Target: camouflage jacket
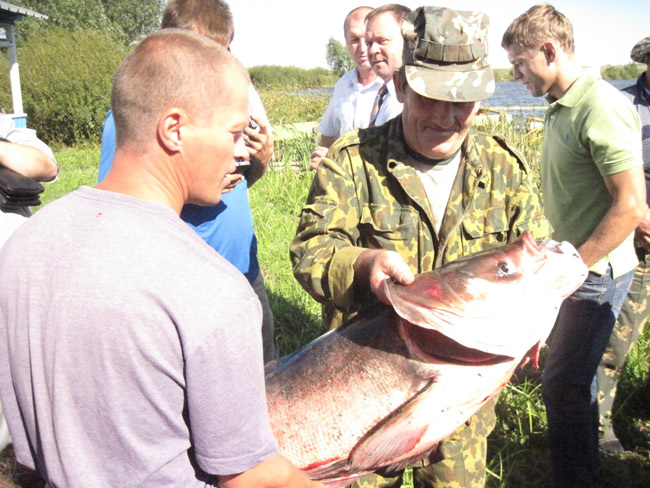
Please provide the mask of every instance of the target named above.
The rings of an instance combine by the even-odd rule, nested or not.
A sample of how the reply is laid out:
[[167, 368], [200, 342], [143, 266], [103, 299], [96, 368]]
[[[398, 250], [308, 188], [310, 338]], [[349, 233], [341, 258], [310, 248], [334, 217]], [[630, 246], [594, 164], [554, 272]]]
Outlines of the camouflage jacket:
[[[551, 227], [544, 216], [539, 193], [523, 158], [502, 139], [470, 131], [462, 147], [462, 158], [439, 233], [434, 230], [432, 212], [422, 184], [414, 168], [402, 162], [407, 160], [400, 116], [385, 125], [351, 132], [338, 140], [320, 164], [313, 181], [306, 205], [302, 209], [297, 233], [290, 246], [294, 275], [301, 285], [318, 301], [347, 315], [376, 300], [369, 290], [361, 291], [353, 286], [354, 276], [353, 265], [360, 253], [367, 249], [381, 248], [398, 252], [415, 274], [428, 271], [463, 256], [513, 241], [525, 231], [530, 230], [536, 238], [551, 235]], [[332, 325], [339, 325], [339, 320], [332, 322], [324, 311], [325, 319]]]

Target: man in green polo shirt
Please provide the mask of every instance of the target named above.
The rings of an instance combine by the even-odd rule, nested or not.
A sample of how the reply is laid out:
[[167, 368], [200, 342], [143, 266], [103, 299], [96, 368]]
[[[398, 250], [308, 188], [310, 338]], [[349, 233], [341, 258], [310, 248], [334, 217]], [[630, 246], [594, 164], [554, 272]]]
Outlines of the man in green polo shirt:
[[573, 31], [570, 21], [553, 7], [547, 4], [534, 6], [513, 21], [504, 34], [502, 43], [514, 68], [514, 78], [522, 82], [534, 96], [547, 95], [550, 105], [546, 115], [542, 153], [542, 185], [546, 215], [554, 228], [553, 239], [570, 241], [591, 270], [585, 284], [563, 303], [553, 332], [542, 381], [542, 392], [546, 408], [555, 487], [567, 488], [592, 486], [599, 466], [595, 372], [631, 281], [637, 261], [633, 245], [633, 232], [647, 210], [640, 141], [640, 123], [634, 108], [613, 86], [602, 80], [597, 70], [583, 70], [574, 57]]

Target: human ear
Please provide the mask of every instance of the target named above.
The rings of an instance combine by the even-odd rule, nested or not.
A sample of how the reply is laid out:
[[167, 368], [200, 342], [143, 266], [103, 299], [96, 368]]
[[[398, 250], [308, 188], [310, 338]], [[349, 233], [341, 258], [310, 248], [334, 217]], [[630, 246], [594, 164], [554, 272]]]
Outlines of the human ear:
[[183, 131], [184, 133], [187, 118], [186, 114], [181, 109], [173, 108], [169, 108], [160, 118], [157, 127], [157, 135], [160, 145], [170, 152], [177, 152], [181, 150], [183, 141]]
[[395, 87], [396, 95], [397, 100], [401, 103], [404, 103], [405, 97], [405, 83], [406, 85], [405, 75], [402, 70], [398, 70], [393, 73], [393, 79]]
[[555, 61], [556, 57], [556, 50], [555, 46], [552, 42], [548, 41], [542, 45], [541, 49], [544, 54], [547, 64], [550, 64]]

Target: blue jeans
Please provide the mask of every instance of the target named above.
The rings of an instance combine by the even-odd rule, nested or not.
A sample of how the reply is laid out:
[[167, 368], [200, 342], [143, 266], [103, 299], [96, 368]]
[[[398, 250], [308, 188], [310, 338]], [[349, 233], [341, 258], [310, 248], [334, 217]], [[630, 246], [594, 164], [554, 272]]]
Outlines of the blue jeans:
[[597, 401], [592, 396], [592, 385], [595, 386], [595, 374], [634, 274], [633, 270], [615, 279], [611, 275], [611, 268], [602, 276], [590, 272], [583, 285], [564, 301], [561, 307], [549, 343], [549, 355], [546, 362], [542, 379], [542, 393], [547, 415], [551, 457], [554, 474], [554, 488], [591, 487], [599, 467]]

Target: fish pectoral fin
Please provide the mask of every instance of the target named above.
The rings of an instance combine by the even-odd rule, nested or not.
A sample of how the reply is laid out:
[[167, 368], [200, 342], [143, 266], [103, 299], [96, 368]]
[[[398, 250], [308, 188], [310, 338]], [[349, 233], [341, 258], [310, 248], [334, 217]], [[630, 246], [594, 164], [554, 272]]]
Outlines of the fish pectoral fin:
[[397, 476], [399, 472], [403, 471], [406, 467], [423, 460], [436, 450], [438, 446], [437, 442], [431, 448], [427, 449], [416, 455], [412, 457], [403, 460], [397, 463], [392, 464], [385, 467], [381, 469], [380, 474], [385, 477], [392, 477]]
[[350, 465], [347, 459], [324, 464], [314, 468], [306, 469], [305, 471], [310, 478], [316, 480], [328, 480], [334, 478], [340, 478], [344, 479], [353, 474], [350, 469]]
[[349, 458], [352, 471], [369, 469], [374, 471], [382, 467], [393, 465], [401, 465], [406, 462], [405, 466], [421, 458], [423, 452], [430, 452], [436, 444], [423, 445], [419, 444], [429, 427], [432, 413], [421, 407], [426, 400], [426, 394], [435, 380], [431, 380], [420, 391], [370, 430], [357, 444], [352, 451]]

